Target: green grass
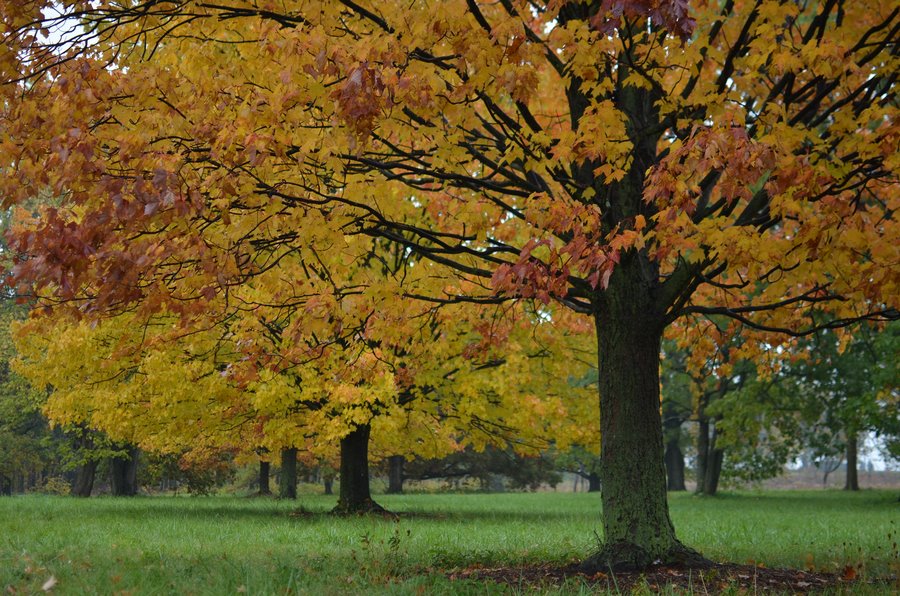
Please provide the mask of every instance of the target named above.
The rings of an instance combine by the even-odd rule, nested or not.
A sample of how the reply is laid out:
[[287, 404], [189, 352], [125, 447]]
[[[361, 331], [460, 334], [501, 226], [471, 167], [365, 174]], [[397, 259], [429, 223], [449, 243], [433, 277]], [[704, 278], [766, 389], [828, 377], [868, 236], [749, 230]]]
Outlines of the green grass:
[[[263, 499], [236, 498], [144, 497], [129, 499], [26, 496], [0, 499], [0, 591], [35, 594], [51, 575], [57, 580], [54, 593], [217, 594], [301, 593], [318, 594], [371, 593], [484, 593], [498, 589], [471, 582], [449, 582], [443, 571], [475, 565], [515, 565], [539, 562], [569, 562], [585, 554], [596, 544], [600, 501], [595, 494], [489, 494], [380, 496], [378, 501], [401, 516], [399, 520], [380, 518], [336, 518], [326, 515], [335, 497], [305, 496], [295, 503]], [[710, 499], [678, 494], [671, 497], [672, 517], [682, 539], [715, 560], [752, 561], [769, 566], [838, 570], [847, 565], [859, 566], [868, 578], [897, 574], [900, 508], [895, 491], [864, 491], [858, 494], [812, 491], [808, 492], [737, 492]]]

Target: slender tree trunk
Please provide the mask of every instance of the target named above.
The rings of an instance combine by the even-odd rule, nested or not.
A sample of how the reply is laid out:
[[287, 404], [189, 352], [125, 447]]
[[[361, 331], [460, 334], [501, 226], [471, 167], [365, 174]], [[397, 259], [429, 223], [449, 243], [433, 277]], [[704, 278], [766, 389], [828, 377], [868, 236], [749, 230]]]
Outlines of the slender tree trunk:
[[667, 490], [672, 491], [685, 491], [685, 469], [684, 456], [680, 447], [680, 443], [682, 435], [682, 418], [678, 413], [677, 409], [672, 400], [663, 400], [664, 434], [666, 445], [664, 457], [667, 477]]
[[370, 491], [368, 461], [368, 446], [370, 434], [370, 425], [366, 424], [358, 426], [340, 441], [340, 457], [339, 498], [338, 503], [333, 512], [342, 514], [353, 513], [384, 512], [383, 508], [372, 500]]
[[853, 433], [848, 436], [846, 458], [847, 458], [845, 490], [854, 491], [859, 491], [858, 474], [858, 437], [856, 433]]
[[401, 455], [395, 455], [388, 458], [388, 484], [387, 493], [392, 494], [401, 494], [403, 491], [405, 457]]
[[665, 457], [665, 462], [667, 477], [667, 490], [672, 491], [685, 491], [685, 467], [684, 456], [680, 448], [678, 437], [669, 440], [666, 446]]
[[333, 495], [333, 490], [334, 476], [324, 476], [323, 480], [324, 495]]
[[111, 491], [114, 496], [135, 496], [138, 490], [137, 481], [137, 470], [139, 449], [133, 446], [128, 448], [125, 455], [115, 457], [110, 460], [110, 471]]
[[267, 461], [259, 460], [259, 476], [258, 480], [259, 484], [259, 495], [271, 495], [270, 478], [271, 463]]
[[696, 467], [695, 471], [696, 481], [695, 493], [700, 495], [707, 494], [706, 489], [706, 484], [709, 453], [709, 421], [703, 412], [703, 404], [698, 405], [698, 427], [696, 439]]
[[706, 476], [704, 484], [707, 495], [712, 496], [716, 495], [720, 479], [724, 456], [724, 453], [722, 449], [713, 448], [708, 457], [708, 464], [706, 470]]
[[595, 318], [598, 336], [602, 491], [604, 544], [600, 551], [582, 564], [585, 570], [622, 569], [641, 569], [658, 562], [700, 564], [704, 562], [698, 553], [684, 546], [677, 540], [668, 512], [659, 385], [659, 360], [663, 324], [654, 317], [647, 289], [641, 260], [632, 253], [623, 258], [606, 291], [598, 295]]
[[12, 496], [12, 479], [5, 475], [0, 474], [0, 496]]
[[94, 460], [90, 460], [81, 465], [77, 470], [74, 482], [71, 489], [71, 495], [79, 497], [90, 497], [92, 492], [98, 463]]
[[281, 450], [281, 462], [279, 482], [279, 497], [283, 499], [297, 499], [297, 448], [290, 448]]

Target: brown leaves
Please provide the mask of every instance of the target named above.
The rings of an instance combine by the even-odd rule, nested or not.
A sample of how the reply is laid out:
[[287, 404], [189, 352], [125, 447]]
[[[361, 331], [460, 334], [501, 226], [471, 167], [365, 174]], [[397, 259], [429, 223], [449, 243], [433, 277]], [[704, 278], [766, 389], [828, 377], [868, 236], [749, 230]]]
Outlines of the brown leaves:
[[594, 590], [621, 593], [680, 592], [693, 593], [699, 589], [704, 593], [714, 594], [725, 593], [756, 593], [765, 592], [788, 593], [803, 593], [836, 590], [843, 581], [834, 574], [810, 573], [787, 569], [771, 569], [749, 565], [717, 564], [707, 569], [696, 569], [674, 566], [662, 566], [639, 572], [618, 572], [610, 575], [603, 573], [586, 575], [573, 566], [566, 567], [536, 566], [520, 568], [483, 568], [473, 567], [451, 573], [449, 579], [488, 580], [515, 586], [520, 590], [523, 586], [545, 589], [549, 586], [560, 586], [567, 580], [577, 579], [589, 583]]

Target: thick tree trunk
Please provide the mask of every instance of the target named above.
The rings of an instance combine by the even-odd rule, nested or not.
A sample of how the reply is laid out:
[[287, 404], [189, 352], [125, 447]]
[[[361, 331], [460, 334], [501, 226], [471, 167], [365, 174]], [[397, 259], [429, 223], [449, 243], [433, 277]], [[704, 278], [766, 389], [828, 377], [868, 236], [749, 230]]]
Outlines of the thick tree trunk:
[[685, 491], [685, 465], [684, 456], [680, 448], [678, 437], [669, 440], [666, 446], [665, 457], [665, 462], [667, 478], [667, 490], [672, 491]]
[[281, 450], [281, 461], [279, 481], [279, 497], [285, 499], [297, 499], [297, 448], [290, 448]]
[[659, 562], [700, 564], [704, 562], [698, 553], [684, 546], [677, 540], [668, 512], [659, 385], [659, 365], [662, 323], [654, 317], [643, 275], [642, 262], [632, 254], [624, 258], [613, 275], [609, 288], [598, 297], [595, 316], [598, 340], [601, 444], [601, 464], [604, 544], [600, 551], [582, 564], [586, 570], [623, 569], [642, 569]]
[[129, 447], [124, 455], [115, 457], [110, 460], [110, 473], [111, 491], [114, 496], [135, 496], [138, 490], [137, 479], [137, 468], [139, 451], [137, 447]]
[[339, 501], [333, 512], [342, 514], [355, 513], [384, 512], [383, 508], [372, 500], [370, 491], [368, 463], [368, 446], [370, 434], [370, 425], [366, 424], [358, 426], [341, 440], [340, 449]]
[[405, 457], [401, 455], [396, 455], [388, 457], [388, 484], [387, 493], [392, 494], [401, 494], [403, 491]]
[[601, 486], [601, 479], [598, 473], [591, 472], [587, 475], [588, 485], [588, 492], [600, 492], [602, 487]]
[[270, 462], [261, 460], [259, 462], [259, 476], [258, 480], [259, 486], [259, 495], [271, 495], [270, 478], [270, 471], [271, 467]]
[[71, 495], [79, 497], [90, 497], [92, 492], [98, 463], [94, 460], [90, 460], [81, 465], [77, 470], [75, 478], [71, 488]]
[[847, 460], [845, 490], [854, 491], [859, 491], [858, 474], [858, 436], [854, 433], [847, 438], [847, 449], [846, 454]]

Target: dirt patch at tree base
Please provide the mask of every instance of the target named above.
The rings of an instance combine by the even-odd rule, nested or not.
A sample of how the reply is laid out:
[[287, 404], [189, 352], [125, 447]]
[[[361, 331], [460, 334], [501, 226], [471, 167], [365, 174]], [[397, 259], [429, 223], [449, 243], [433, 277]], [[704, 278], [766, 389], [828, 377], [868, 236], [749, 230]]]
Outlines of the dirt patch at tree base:
[[724, 592], [740, 594], [779, 593], [795, 594], [849, 592], [863, 581], [836, 574], [810, 572], [788, 569], [772, 569], [759, 566], [719, 563], [701, 569], [679, 566], [658, 566], [639, 572], [624, 572], [587, 574], [578, 570], [577, 565], [482, 568], [469, 568], [450, 573], [450, 579], [480, 580], [506, 584], [517, 590], [544, 589], [567, 585], [579, 585], [599, 591], [627, 594], [647, 590], [654, 592], [665, 590], [690, 594], [719, 594]]

